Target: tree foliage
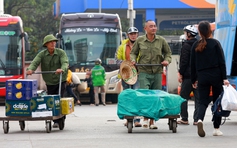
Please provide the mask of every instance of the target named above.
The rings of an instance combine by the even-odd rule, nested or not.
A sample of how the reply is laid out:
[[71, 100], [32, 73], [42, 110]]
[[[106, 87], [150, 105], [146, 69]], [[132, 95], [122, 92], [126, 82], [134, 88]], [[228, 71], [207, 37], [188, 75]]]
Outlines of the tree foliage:
[[14, 16], [19, 16], [22, 18], [24, 27], [24, 31], [28, 33], [31, 47], [31, 51], [30, 52], [26, 54], [26, 60], [32, 60], [34, 57], [38, 52], [38, 51], [42, 49], [42, 44], [44, 36], [48, 34], [53, 34], [55, 35], [58, 31], [59, 20], [54, 18], [53, 13], [53, 4], [56, 0], [5, 0], [4, 3], [4, 13], [6, 14], [10, 14]]

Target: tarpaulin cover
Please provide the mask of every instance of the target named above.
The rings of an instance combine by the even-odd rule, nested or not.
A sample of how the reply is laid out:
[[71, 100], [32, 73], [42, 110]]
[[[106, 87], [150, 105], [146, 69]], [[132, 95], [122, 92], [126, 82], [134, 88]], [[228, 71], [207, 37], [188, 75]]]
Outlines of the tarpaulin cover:
[[167, 115], [177, 115], [180, 113], [180, 109], [181, 103], [185, 101], [183, 98], [178, 95], [174, 94], [171, 94], [164, 91], [159, 90], [155, 90], [139, 89], [135, 90], [131, 89], [127, 89], [123, 91], [119, 95], [118, 99], [117, 114], [120, 119], [124, 119], [124, 116], [142, 116], [155, 119], [156, 120], [160, 120], [158, 119]]

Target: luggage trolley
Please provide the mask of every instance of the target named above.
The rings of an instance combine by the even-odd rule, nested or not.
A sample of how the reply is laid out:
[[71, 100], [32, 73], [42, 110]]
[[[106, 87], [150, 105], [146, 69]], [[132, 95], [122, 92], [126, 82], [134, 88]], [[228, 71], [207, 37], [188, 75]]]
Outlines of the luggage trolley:
[[[51, 121], [59, 119], [58, 122], [60, 131], [61, 130], [63, 130], [65, 125], [65, 119], [62, 117], [66, 116], [61, 114], [57, 116], [54, 116], [41, 117], [37, 117], [25, 116], [27, 117], [21, 116], [12, 116], [0, 117], [0, 121], [1, 119], [3, 122], [3, 130], [6, 135], [9, 131], [9, 121], [19, 121], [19, 124], [21, 131], [24, 131], [25, 127], [25, 121], [36, 121], [45, 120], [45, 124], [46, 132], [49, 133], [51, 132], [52, 128]], [[62, 73], [61, 74], [60, 72], [59, 88], [59, 92], [58, 93], [60, 97], [61, 91]], [[55, 73], [55, 71], [54, 71], [44, 71], [40, 72], [34, 72], [33, 74], [53, 73]]]
[[[166, 116], [159, 118], [162, 119], [168, 118], [168, 125], [170, 131], [171, 129], [173, 133], [176, 133], [177, 131], [177, 118], [180, 118], [180, 115], [166, 115]], [[133, 120], [135, 116], [124, 116], [124, 119], [127, 119], [127, 125], [128, 133], [132, 133], [133, 124]], [[163, 66], [160, 64], [136, 64], [136, 66]], [[167, 87], [166, 90], [168, 93], [168, 79], [166, 79], [166, 83]], [[168, 65], [166, 68], [166, 77], [168, 77]]]

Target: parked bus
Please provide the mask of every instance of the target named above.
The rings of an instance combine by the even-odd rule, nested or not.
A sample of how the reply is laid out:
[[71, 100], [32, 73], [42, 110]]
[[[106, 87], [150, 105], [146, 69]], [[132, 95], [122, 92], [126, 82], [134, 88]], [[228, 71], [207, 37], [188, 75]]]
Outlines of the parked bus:
[[[58, 47], [64, 49], [69, 59], [70, 68], [72, 72], [77, 74], [81, 81], [84, 81], [86, 72], [91, 70], [94, 65], [94, 61], [99, 57], [102, 61], [102, 65], [105, 69], [106, 73], [106, 100], [113, 103], [117, 103], [117, 98], [122, 89], [121, 82], [117, 77], [118, 73], [119, 65], [116, 64], [115, 53], [122, 40], [122, 32], [120, 20], [118, 14], [94, 13], [75, 13], [73, 14], [63, 14], [61, 17], [59, 32], [56, 38], [59, 38]], [[82, 93], [83, 94], [88, 94], [88, 90]]]
[[0, 14], [0, 103], [2, 103], [5, 101], [6, 91], [5, 86], [5, 82], [9, 79], [24, 79], [25, 77], [24, 69], [25, 61], [25, 51], [29, 49], [28, 36], [23, 30], [23, 24], [21, 18], [18, 16], [13, 16], [6, 14]]
[[235, 88], [237, 84], [237, 36], [236, 32], [237, 26], [237, 9], [236, 11], [237, 0], [230, 1], [228, 0], [217, 0], [216, 3], [216, 10], [215, 8], [216, 14], [215, 22], [216, 28], [214, 34], [214, 38], [215, 38], [220, 41], [221, 44], [224, 51], [224, 52], [226, 63], [228, 80]]

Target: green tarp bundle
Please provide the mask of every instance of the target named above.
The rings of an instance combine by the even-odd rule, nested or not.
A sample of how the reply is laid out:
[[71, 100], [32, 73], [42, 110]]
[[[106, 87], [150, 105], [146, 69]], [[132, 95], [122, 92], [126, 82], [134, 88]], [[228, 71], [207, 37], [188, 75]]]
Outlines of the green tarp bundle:
[[158, 119], [167, 115], [178, 115], [180, 112], [180, 108], [181, 104], [185, 101], [183, 98], [178, 95], [174, 94], [170, 94], [164, 91], [158, 90], [136, 89], [138, 90], [129, 89], [125, 89], [127, 90], [122, 91], [119, 96], [118, 99], [117, 114], [120, 119], [124, 119], [124, 116], [142, 116], [155, 119], [157, 121]]

